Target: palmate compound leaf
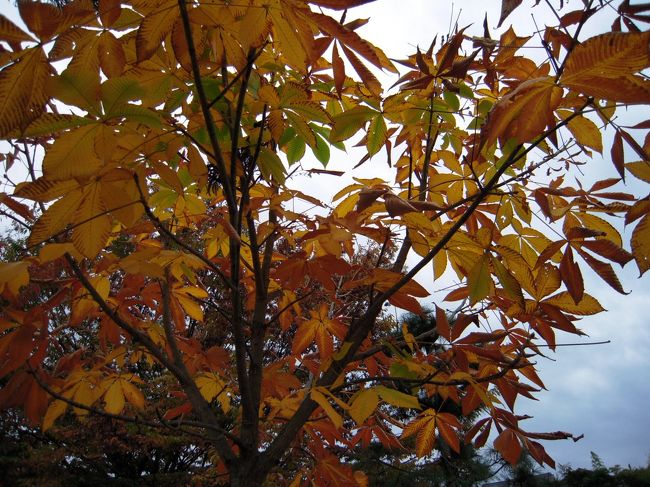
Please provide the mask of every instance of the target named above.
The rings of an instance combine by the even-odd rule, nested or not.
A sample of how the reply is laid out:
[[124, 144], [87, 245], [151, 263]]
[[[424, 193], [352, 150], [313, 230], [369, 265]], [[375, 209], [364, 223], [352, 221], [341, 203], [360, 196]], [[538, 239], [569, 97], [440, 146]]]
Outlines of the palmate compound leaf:
[[402, 432], [401, 438], [404, 439], [416, 434], [416, 453], [419, 457], [423, 457], [431, 453], [436, 439], [435, 431], [436, 427], [437, 412], [433, 409], [427, 409], [414, 420], [405, 427]]
[[120, 414], [124, 409], [127, 401], [138, 409], [142, 409], [145, 404], [145, 400], [141, 391], [130, 381], [136, 378], [131, 375], [127, 380], [127, 376], [120, 376], [110, 377], [104, 380], [102, 384], [106, 391], [103, 397], [105, 405], [104, 408], [107, 413], [114, 414]]

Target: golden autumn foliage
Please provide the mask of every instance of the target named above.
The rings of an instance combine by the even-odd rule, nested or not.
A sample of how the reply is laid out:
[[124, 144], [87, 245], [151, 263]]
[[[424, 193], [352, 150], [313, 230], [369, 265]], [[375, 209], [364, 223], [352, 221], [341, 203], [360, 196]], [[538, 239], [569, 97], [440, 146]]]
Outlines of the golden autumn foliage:
[[[648, 7], [620, 3], [612, 32], [582, 39], [579, 32], [596, 14], [610, 15], [597, 1], [573, 12], [558, 11], [559, 25], [540, 32], [545, 56], [528, 59], [525, 47], [540, 39], [518, 36], [511, 26], [497, 39], [472, 36], [461, 29], [402, 60], [393, 60], [357, 32], [368, 20], [348, 20], [361, 0], [74, 0], [62, 8], [39, 2], [18, 2], [25, 30], [0, 14], [0, 130], [7, 168], [19, 161], [29, 168], [11, 194], [0, 194], [1, 211], [30, 232], [16, 261], [0, 263], [0, 408], [22, 408], [29, 423], [50, 431], [65, 418], [83, 422], [92, 414], [162, 429], [180, 428], [204, 439], [215, 450], [204, 477], [229, 484], [368, 485], [366, 475], [341, 459], [340, 450], [375, 441], [427, 458], [443, 443], [453, 453], [469, 442], [480, 448], [495, 431], [494, 447], [512, 464], [525, 448], [539, 463], [554, 464], [538, 440], [567, 439], [571, 434], [527, 432], [515, 410], [517, 396], [531, 397], [544, 386], [533, 363], [542, 345], [555, 349], [557, 332], [581, 335], [577, 319], [605, 311], [584, 285], [587, 267], [615, 291], [626, 294], [614, 267], [634, 262], [642, 275], [650, 268], [650, 206], [644, 184], [650, 182], [648, 120], [626, 127], [618, 116], [630, 105], [650, 106], [650, 32], [642, 30]], [[327, 184], [347, 172], [327, 169], [331, 147], [340, 148], [362, 146], [365, 156], [348, 167], [389, 162], [394, 180], [360, 176], [340, 184], [331, 207], [295, 184], [296, 175], [307, 170], [317, 184]], [[423, 315], [422, 302], [449, 275], [458, 283], [444, 299], [461, 304], [451, 316], [436, 302], [436, 331], [416, 336], [382, 312], [385, 304]], [[596, 153], [610, 159], [615, 176], [582, 186], [579, 166], [591, 167]], [[424, 285], [413, 279], [431, 263], [435, 282]], [[396, 77], [394, 88], [384, 92], [378, 72]], [[501, 23], [522, 2], [503, 1]], [[462, 414], [445, 412], [443, 404], [452, 402]], [[621, 223], [631, 228], [629, 240], [620, 234]]]

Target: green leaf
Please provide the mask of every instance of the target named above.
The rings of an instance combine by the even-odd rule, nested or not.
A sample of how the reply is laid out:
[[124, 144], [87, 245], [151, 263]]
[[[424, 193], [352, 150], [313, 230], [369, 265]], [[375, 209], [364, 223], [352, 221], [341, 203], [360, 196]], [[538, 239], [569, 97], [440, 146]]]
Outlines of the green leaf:
[[121, 105], [123, 106], [116, 107], [114, 111], [111, 115], [113, 117], [124, 117], [126, 120], [142, 124], [152, 128], [160, 128], [162, 125], [159, 116], [151, 110], [141, 106], [135, 105]]
[[329, 145], [320, 135], [316, 135], [316, 146], [312, 147], [312, 151], [318, 160], [322, 163], [325, 168], [330, 158], [330, 152]]
[[95, 120], [75, 115], [47, 113], [44, 113], [36, 120], [29, 125], [23, 134], [24, 136], [35, 137], [50, 135], [57, 132], [78, 127], [96, 122]]
[[368, 129], [367, 140], [367, 145], [368, 155], [371, 156], [377, 153], [383, 147], [386, 142], [387, 136], [387, 127], [382, 114], [379, 114], [373, 118]]
[[290, 165], [302, 159], [305, 153], [306, 147], [305, 140], [298, 136], [295, 136], [288, 144], [286, 152], [288, 161]]
[[378, 386], [375, 388], [381, 399], [394, 406], [415, 409], [420, 409], [420, 405], [417, 397], [383, 386]]
[[477, 262], [471, 270], [467, 278], [469, 291], [470, 304], [472, 305], [484, 298], [487, 297], [490, 291], [490, 285], [492, 282], [487, 260], [484, 254]]
[[145, 93], [145, 91], [138, 82], [132, 79], [124, 77], [116, 77], [108, 80], [101, 85], [101, 97], [105, 113], [110, 116], [121, 109], [120, 105], [124, 105], [131, 101], [140, 99]]
[[378, 113], [376, 111], [364, 106], [357, 106], [338, 115], [333, 118], [333, 129], [330, 135], [330, 141], [335, 142], [340, 142], [350, 138], [362, 128], [365, 124], [368, 121]]
[[48, 91], [51, 95], [66, 104], [75, 106], [83, 109], [98, 116], [99, 112], [98, 100], [99, 96], [99, 86], [95, 76], [91, 72], [81, 71], [72, 71], [68, 69], [64, 71], [61, 75], [49, 78], [47, 85]]
[[376, 409], [379, 401], [379, 396], [377, 392], [374, 388], [369, 389], [365, 389], [359, 392], [354, 398], [349, 410], [350, 417], [359, 425], [362, 425], [366, 420]]
[[257, 162], [263, 176], [268, 182], [273, 179], [280, 184], [284, 184], [286, 177], [286, 170], [281, 160], [275, 152], [266, 147], [262, 147]]
[[460, 102], [458, 98], [453, 92], [446, 91], [443, 93], [443, 97], [445, 101], [449, 107], [453, 112], [458, 112], [460, 108]]

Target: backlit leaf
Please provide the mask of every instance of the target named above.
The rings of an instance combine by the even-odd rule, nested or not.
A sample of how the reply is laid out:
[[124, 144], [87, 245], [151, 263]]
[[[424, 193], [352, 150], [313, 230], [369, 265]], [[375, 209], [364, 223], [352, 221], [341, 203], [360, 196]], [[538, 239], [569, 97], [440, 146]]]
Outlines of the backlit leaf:
[[643, 218], [637, 225], [634, 230], [631, 240], [631, 244], [634, 256], [641, 275], [643, 275], [650, 267], [650, 215], [646, 214]]
[[161, 2], [154, 13], [143, 18], [141, 23], [137, 32], [136, 43], [137, 61], [141, 62], [152, 57], [155, 52], [159, 49], [162, 40], [170, 33], [175, 22], [178, 16], [178, 5], [174, 2], [169, 1], [167, 2]]
[[593, 121], [583, 116], [573, 117], [568, 124], [569, 129], [579, 144], [589, 147], [601, 153], [603, 149], [602, 142], [602, 136], [601, 132]]
[[381, 399], [394, 406], [399, 407], [403, 407], [411, 409], [420, 409], [420, 405], [417, 397], [399, 391], [385, 386], [376, 386], [374, 389], [381, 398]]

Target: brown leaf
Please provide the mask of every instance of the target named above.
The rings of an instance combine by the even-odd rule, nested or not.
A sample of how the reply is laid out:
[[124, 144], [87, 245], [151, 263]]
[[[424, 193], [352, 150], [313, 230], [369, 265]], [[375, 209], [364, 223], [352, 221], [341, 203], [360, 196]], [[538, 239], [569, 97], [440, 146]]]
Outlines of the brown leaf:
[[383, 196], [389, 190], [381, 188], [377, 189], [369, 188], [363, 188], [359, 193], [359, 198], [357, 204], [356, 211], [360, 212], [369, 207], [376, 201], [378, 197]]
[[410, 212], [415, 212], [418, 210], [414, 207], [407, 201], [391, 193], [389, 193], [384, 195], [384, 200], [386, 209], [388, 213], [391, 217], [400, 216]]
[[600, 261], [589, 254], [579, 249], [578, 248], [578, 253], [593, 270], [609, 285], [618, 292], [625, 295], [630, 293], [625, 292], [614, 270], [610, 264]]
[[451, 67], [458, 54], [461, 45], [464, 39], [464, 33], [465, 27], [455, 34], [451, 41], [443, 47], [444, 53], [442, 58], [439, 63], [438, 70], [439, 74], [443, 73]]
[[566, 234], [567, 240], [581, 239], [593, 237], [597, 237], [606, 235], [605, 232], [583, 227], [571, 227]]
[[622, 141], [622, 137], [619, 131], [616, 131], [612, 145], [610, 154], [612, 162], [615, 168], [623, 180], [625, 182], [624, 152], [624, 150]]
[[498, 23], [497, 28], [500, 27], [505, 20], [516, 8], [520, 6], [523, 0], [502, 0], [501, 7], [501, 11], [500, 18]]
[[560, 264], [560, 273], [563, 281], [566, 286], [569, 293], [577, 304], [582, 300], [584, 293], [584, 282], [579, 268], [573, 258], [572, 246], [568, 245]]
[[628, 252], [617, 245], [610, 240], [606, 239], [598, 239], [600, 240], [586, 241], [581, 243], [582, 246], [602, 256], [623, 266], [628, 262], [633, 259], [633, 255]]
[[436, 306], [436, 329], [440, 336], [444, 338], [449, 341], [451, 341], [451, 330], [450, 325], [448, 321], [447, 316], [444, 310]]
[[341, 95], [345, 79], [345, 68], [344, 63], [338, 52], [336, 42], [333, 47], [332, 54], [332, 66], [335, 85], [336, 90], [340, 97]]

